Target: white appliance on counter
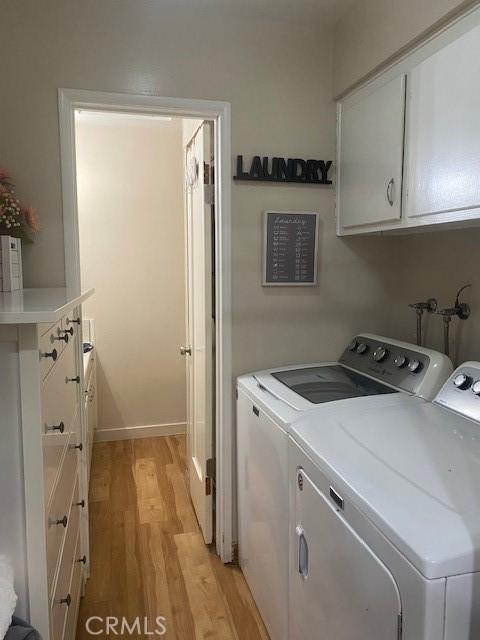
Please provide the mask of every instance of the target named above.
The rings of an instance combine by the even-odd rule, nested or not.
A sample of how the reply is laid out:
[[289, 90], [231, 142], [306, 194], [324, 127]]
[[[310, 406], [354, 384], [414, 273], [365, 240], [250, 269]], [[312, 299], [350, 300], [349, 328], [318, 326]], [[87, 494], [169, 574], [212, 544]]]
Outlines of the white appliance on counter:
[[430, 400], [450, 374], [452, 367], [450, 360], [443, 354], [424, 348], [370, 334], [363, 334], [353, 339], [337, 362], [272, 369], [239, 377], [237, 384], [237, 442], [239, 557], [240, 564], [272, 640], [285, 640], [288, 636], [288, 435], [291, 425], [303, 415], [313, 412], [320, 419], [326, 409], [340, 409], [354, 404], [360, 407], [382, 407], [389, 397], [414, 395]]
[[290, 639], [309, 640], [316, 637], [353, 640], [479, 640], [480, 629], [480, 362], [466, 362], [452, 374], [431, 404], [403, 394], [385, 396], [376, 408], [356, 402], [347, 404], [341, 410], [306, 416], [291, 427], [289, 451], [290, 495]]

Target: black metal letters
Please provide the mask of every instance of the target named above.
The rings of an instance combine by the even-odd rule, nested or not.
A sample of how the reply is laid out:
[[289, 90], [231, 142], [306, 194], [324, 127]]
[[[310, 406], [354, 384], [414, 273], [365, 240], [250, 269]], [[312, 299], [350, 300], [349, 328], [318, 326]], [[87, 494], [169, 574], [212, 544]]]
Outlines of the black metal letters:
[[328, 176], [329, 171], [332, 165], [332, 161], [316, 160], [310, 159], [306, 160], [298, 158], [289, 158], [275, 157], [271, 158], [267, 157], [253, 156], [248, 172], [244, 170], [243, 159], [243, 155], [237, 155], [237, 172], [234, 179], [238, 181], [254, 181], [288, 183], [331, 185], [332, 183]]

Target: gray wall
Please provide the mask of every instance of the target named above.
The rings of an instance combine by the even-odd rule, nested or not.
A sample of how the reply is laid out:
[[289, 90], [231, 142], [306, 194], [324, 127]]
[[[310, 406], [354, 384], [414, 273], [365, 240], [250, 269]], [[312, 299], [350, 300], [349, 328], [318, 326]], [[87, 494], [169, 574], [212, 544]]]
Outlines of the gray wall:
[[336, 24], [334, 53], [335, 59], [334, 94], [340, 94], [393, 56], [410, 47], [417, 41], [437, 29], [467, 8], [479, 3], [475, 0], [356, 0]]
[[[8, 88], [0, 101], [0, 163], [9, 167], [17, 180], [20, 195], [37, 205], [44, 227], [35, 245], [25, 250], [25, 276], [27, 286], [63, 285], [64, 267], [57, 100], [58, 87], [228, 100], [232, 103], [232, 151], [248, 157], [255, 153], [333, 159], [335, 146], [335, 106], [332, 99], [333, 41], [331, 25], [303, 19], [300, 11], [292, 11], [288, 20], [268, 12], [263, 16], [256, 11], [212, 12], [180, 9], [186, 4], [141, 0], [51, 0], [47, 3], [34, 0], [3, 0], [0, 39], [2, 66], [2, 88]], [[390, 240], [361, 238], [344, 241], [334, 235], [334, 188], [234, 184], [232, 189], [233, 261], [233, 346], [235, 374], [275, 364], [335, 357], [351, 333], [363, 328], [383, 332], [388, 325], [389, 274], [396, 266], [391, 260]], [[320, 211], [321, 220], [319, 284], [316, 288], [267, 290], [261, 287], [261, 210], [275, 208]]]

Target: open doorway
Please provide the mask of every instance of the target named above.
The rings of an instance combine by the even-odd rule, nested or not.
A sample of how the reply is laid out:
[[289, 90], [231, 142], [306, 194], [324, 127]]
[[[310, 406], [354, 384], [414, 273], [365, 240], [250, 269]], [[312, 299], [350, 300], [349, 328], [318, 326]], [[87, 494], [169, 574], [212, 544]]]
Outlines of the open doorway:
[[[213, 130], [211, 121], [177, 117], [87, 110], [76, 110], [75, 116], [76, 164], [81, 287], [97, 292], [83, 307], [83, 325], [91, 340], [84, 343], [95, 352], [94, 363], [86, 367], [86, 414], [89, 456], [94, 435], [98, 442], [186, 434], [186, 468], [191, 498], [202, 534], [207, 545], [213, 541], [215, 482], [214, 456], [215, 424], [214, 406], [215, 280], [213, 255], [215, 244], [213, 181], [214, 172]], [[157, 509], [153, 493], [151, 509]]]
[[[230, 346], [230, 320], [229, 155], [229, 109], [227, 104], [60, 90], [60, 108], [67, 286], [77, 289], [88, 285], [98, 289], [94, 301], [84, 309], [84, 327], [94, 325], [98, 362], [97, 400], [98, 404], [97, 439], [126, 438], [138, 435], [186, 432], [190, 494], [205, 543], [215, 541], [217, 551], [224, 563], [232, 560], [232, 461], [231, 457], [232, 393]], [[95, 169], [100, 156], [97, 152], [84, 159], [84, 170], [76, 172], [75, 143], [78, 158], [90, 146], [90, 152], [102, 138], [104, 148], [116, 151], [102, 178]], [[163, 218], [159, 208], [148, 211], [141, 195], [149, 190], [165, 195], [176, 182], [180, 190], [163, 208], [171, 214]], [[161, 159], [151, 143], [160, 133], [177, 147]], [[137, 126], [150, 145], [150, 152], [137, 149], [132, 132]], [[151, 184], [138, 192], [134, 189], [141, 175], [149, 175]], [[130, 135], [120, 147], [119, 123]], [[88, 130], [85, 146], [78, 136]], [[108, 182], [115, 197], [108, 201]], [[182, 366], [188, 373], [181, 381]], [[181, 217], [177, 212], [180, 199], [182, 206]], [[117, 165], [126, 155], [124, 167]], [[134, 402], [132, 388], [138, 389]], [[149, 168], [141, 171], [143, 161]], [[180, 347], [185, 358], [178, 357]]]

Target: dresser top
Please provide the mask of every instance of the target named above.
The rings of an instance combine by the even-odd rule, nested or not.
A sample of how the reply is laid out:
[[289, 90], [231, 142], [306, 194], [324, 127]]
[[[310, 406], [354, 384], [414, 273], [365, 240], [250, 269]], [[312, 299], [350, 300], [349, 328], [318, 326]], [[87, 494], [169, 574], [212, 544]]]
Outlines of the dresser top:
[[56, 322], [71, 309], [80, 304], [94, 293], [94, 289], [90, 289], [79, 294], [65, 288], [34, 288], [0, 293], [0, 324], [32, 324], [52, 322]]

